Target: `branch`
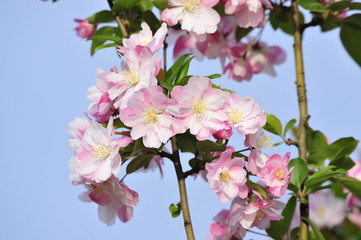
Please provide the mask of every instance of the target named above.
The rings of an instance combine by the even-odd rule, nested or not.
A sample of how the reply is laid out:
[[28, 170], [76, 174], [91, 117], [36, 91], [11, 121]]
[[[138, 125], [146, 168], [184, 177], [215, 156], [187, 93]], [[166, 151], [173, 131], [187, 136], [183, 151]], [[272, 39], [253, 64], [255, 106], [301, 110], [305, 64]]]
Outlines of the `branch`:
[[303, 24], [300, 26], [300, 30], [301, 34], [305, 31], [304, 30], [310, 27], [316, 26], [320, 25], [323, 21], [323, 18], [319, 16], [316, 16], [314, 15], [311, 21], [307, 23]]
[[[299, 8], [297, 0], [292, 0], [292, 18], [294, 33], [293, 31], [294, 39], [294, 50], [296, 69], [296, 82], [300, 119], [297, 133], [298, 143], [298, 147], [299, 157], [303, 159], [307, 164], [306, 136], [307, 132], [305, 126], [309, 117], [308, 113], [307, 104], [307, 100], [305, 80], [304, 73], [303, 56], [302, 49], [302, 33], [300, 21]], [[300, 233], [299, 240], [308, 240], [308, 223], [302, 220], [301, 219], [300, 228]], [[308, 203], [300, 203], [300, 208], [301, 218], [304, 217], [308, 218], [309, 213], [308, 209], [309, 207]], [[302, 183], [301, 191], [304, 187]], [[304, 197], [307, 199], [307, 196]]]
[[[120, 30], [122, 34], [122, 37], [126, 37], [128, 34], [128, 32], [126, 28], [122, 19], [113, 11], [111, 11], [115, 18], [115, 20], [117, 23]], [[112, 10], [114, 3], [113, 5], [113, 0], [107, 0], [109, 6], [111, 10]]]
[[190, 214], [187, 196], [185, 181], [184, 174], [180, 160], [179, 151], [177, 144], [177, 140], [175, 136], [174, 135], [171, 139], [172, 151], [173, 151], [172, 155], [172, 159], [171, 159], [174, 165], [178, 181], [178, 184], [181, 202], [181, 208], [184, 221], [184, 225], [187, 237], [188, 240], [195, 240]]

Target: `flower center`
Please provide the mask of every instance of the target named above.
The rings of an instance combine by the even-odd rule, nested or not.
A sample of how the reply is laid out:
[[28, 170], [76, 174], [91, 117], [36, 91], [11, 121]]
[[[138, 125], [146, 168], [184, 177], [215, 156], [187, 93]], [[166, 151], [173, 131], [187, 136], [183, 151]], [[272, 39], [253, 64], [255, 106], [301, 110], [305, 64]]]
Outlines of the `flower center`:
[[321, 219], [325, 219], [324, 218], [326, 214], [326, 209], [324, 207], [320, 207], [317, 212], [317, 214]]
[[229, 114], [230, 119], [233, 124], [235, 124], [239, 122], [242, 118], [242, 117], [244, 114], [244, 112], [240, 111], [242, 110], [236, 108], [232, 108]]
[[144, 113], [145, 117], [144, 121], [149, 124], [153, 124], [157, 122], [158, 121], [158, 117], [159, 113], [158, 114], [155, 108], [147, 108], [146, 112]]
[[276, 175], [278, 178], [283, 180], [284, 178], [284, 174], [283, 170], [278, 170], [276, 173]]
[[198, 116], [202, 115], [207, 112], [206, 107], [206, 103], [201, 99], [197, 99], [195, 104], [193, 105], [192, 110], [195, 115]]
[[188, 12], [193, 12], [194, 10], [199, 8], [199, 6], [200, 0], [187, 0], [183, 5], [184, 10]]
[[264, 148], [273, 149], [273, 144], [272, 144], [274, 141], [273, 137], [267, 135], [262, 131], [261, 135], [259, 136], [257, 140], [257, 144], [259, 148]]
[[98, 143], [94, 146], [92, 146], [93, 152], [92, 157], [93, 157], [97, 160], [105, 160], [111, 153], [111, 149], [108, 147], [103, 146]]
[[139, 75], [132, 71], [132, 70], [128, 70], [126, 71], [122, 71], [121, 73], [123, 76], [124, 77], [123, 82], [124, 82], [130, 85], [135, 85], [139, 83], [140, 81]]
[[145, 46], [146, 46], [152, 41], [148, 40], [144, 40], [144, 41], [139, 43], [138, 45]]
[[220, 176], [223, 181], [227, 181], [226, 182], [230, 180], [230, 174], [226, 172], [224, 174], [223, 171], [220, 175]]

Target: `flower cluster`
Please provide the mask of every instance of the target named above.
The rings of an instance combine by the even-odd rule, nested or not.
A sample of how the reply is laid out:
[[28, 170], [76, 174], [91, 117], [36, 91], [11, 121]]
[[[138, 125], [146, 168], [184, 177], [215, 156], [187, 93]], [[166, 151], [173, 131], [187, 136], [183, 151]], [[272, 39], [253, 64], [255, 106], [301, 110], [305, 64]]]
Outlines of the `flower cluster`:
[[228, 77], [237, 81], [250, 80], [254, 74], [258, 74], [263, 72], [272, 76], [277, 75], [274, 69], [274, 65], [279, 65], [285, 61], [286, 55], [283, 49], [277, 46], [269, 46], [265, 43], [255, 39], [248, 38], [248, 42], [242, 42], [236, 41], [236, 32], [237, 22], [234, 16], [223, 16], [216, 32], [207, 34], [201, 39], [185, 31], [170, 31], [171, 37], [170, 42], [174, 42], [175, 44], [173, 53], [175, 58], [187, 53], [192, 53], [201, 61], [205, 55], [209, 59], [219, 58], [222, 65], [223, 71], [224, 73], [228, 73]]

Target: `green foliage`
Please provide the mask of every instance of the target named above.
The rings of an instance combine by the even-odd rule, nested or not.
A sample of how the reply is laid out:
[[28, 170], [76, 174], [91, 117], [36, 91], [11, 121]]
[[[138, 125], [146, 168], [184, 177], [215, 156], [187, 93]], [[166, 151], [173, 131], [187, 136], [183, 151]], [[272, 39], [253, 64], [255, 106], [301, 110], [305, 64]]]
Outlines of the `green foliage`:
[[327, 158], [326, 150], [328, 145], [326, 138], [322, 132], [313, 130], [307, 126], [307, 133], [308, 131], [307, 138], [307, 149], [309, 153], [308, 159], [308, 163], [317, 168], [323, 167], [325, 159], [327, 159]]
[[235, 34], [236, 40], [237, 41], [239, 41], [244, 37], [246, 36], [254, 29], [250, 27], [248, 28], [243, 28], [237, 27]]
[[320, 186], [326, 181], [331, 180], [333, 181], [338, 179], [338, 178], [346, 173], [346, 170], [342, 169], [334, 169], [337, 167], [333, 166], [330, 166], [323, 168], [313, 174], [305, 181], [305, 185], [308, 189], [308, 192], [311, 193], [315, 191], [319, 190]]
[[346, 137], [348, 138], [343, 138], [339, 139], [328, 146], [326, 151], [327, 153], [327, 155], [331, 162], [331, 165], [333, 165], [332, 162], [339, 158], [344, 156], [348, 156], [355, 150], [357, 146], [359, 141], [355, 139], [352, 137]]
[[361, 233], [360, 229], [346, 218], [345, 219], [342, 225], [343, 232], [344, 238], [344, 239], [351, 240], [360, 240], [361, 238]]
[[181, 208], [180, 204], [175, 205], [175, 204], [172, 203], [169, 207], [169, 211], [170, 211], [172, 217], [175, 218], [179, 216], [181, 212]]
[[300, 158], [296, 158], [289, 161], [288, 168], [294, 167], [293, 170], [290, 182], [299, 189], [300, 189], [301, 185], [308, 175], [308, 168], [305, 162]]
[[315, 12], [322, 12], [326, 11], [326, 9], [319, 1], [315, 0], [299, 0], [298, 2], [304, 9], [309, 10]]
[[255, 183], [248, 179], [246, 183], [247, 186], [252, 189], [258, 192], [261, 196], [267, 200], [271, 199], [270, 198], [269, 193], [268, 195], [268, 191], [265, 190], [264, 187], [263, 187], [259, 184]]
[[[163, 87], [169, 90], [173, 90], [172, 89], [175, 85], [175, 83], [178, 78], [178, 76], [182, 70], [185, 65], [188, 65], [188, 67], [186, 66], [182, 73], [183, 77], [187, 75], [183, 73], [189, 68], [190, 59], [189, 61], [187, 60], [193, 57], [190, 57], [190, 54], [185, 54], [177, 59], [177, 60], [172, 66], [166, 73], [165, 81], [159, 83], [163, 86]], [[181, 77], [180, 79], [177, 81], [181, 81]]]
[[197, 151], [197, 140], [195, 136], [191, 134], [190, 134], [189, 130], [184, 133], [185, 134], [180, 134], [176, 136], [178, 141], [177, 142], [179, 148], [181, 152], [185, 152], [196, 153]]
[[296, 119], [291, 119], [286, 125], [283, 131], [283, 137], [286, 137], [287, 133], [294, 125], [297, 121]]
[[201, 141], [197, 142], [197, 148], [199, 151], [206, 152], [216, 152], [214, 151], [222, 152], [226, 150], [226, 144], [218, 144], [214, 142], [209, 140], [204, 140], [206, 141]]
[[[120, 45], [121, 38], [121, 34], [120, 34], [118, 29], [114, 27], [110, 26], [104, 26], [96, 31], [92, 38], [89, 39], [92, 40], [91, 49], [91, 55], [94, 55], [95, 52], [101, 49], [112, 47], [119, 45]], [[107, 40], [115, 41], [118, 43], [113, 42], [104, 44]]]
[[154, 6], [160, 10], [165, 10], [163, 9], [169, 8], [168, 1], [169, 0], [150, 0], [153, 4]]
[[[290, 7], [281, 6], [277, 5], [273, 5], [274, 9], [270, 11], [270, 23], [274, 30], [280, 29], [285, 33], [291, 35], [293, 34], [292, 13]], [[300, 11], [300, 21], [302, 25], [304, 22], [304, 17], [302, 13]]]
[[357, 198], [361, 200], [361, 181], [360, 181], [357, 179], [350, 177], [345, 177], [347, 176], [340, 178], [340, 181], [339, 181], [341, 184], [342, 185], [355, 195]]
[[267, 114], [267, 120], [266, 124], [263, 128], [268, 131], [277, 135], [282, 135], [282, 125], [279, 119], [275, 116], [271, 114]]
[[108, 10], [104, 10], [99, 12], [98, 12], [92, 15], [89, 19], [89, 23], [94, 24], [102, 23], [106, 23], [111, 22], [115, 20], [115, 18], [112, 12]]
[[136, 157], [130, 161], [131, 162], [127, 165], [126, 172], [128, 174], [132, 173], [144, 167], [145, 168], [147, 168], [148, 167], [150, 162], [154, 156], [155, 155], [150, 155], [146, 156], [140, 156]]
[[311, 227], [313, 230], [314, 235], [315, 233], [315, 239], [320, 240], [325, 240], [324, 236], [323, 235], [314, 222], [312, 222], [309, 218], [303, 217], [302, 216], [302, 220], [306, 221]]
[[361, 14], [354, 14], [342, 20], [341, 25], [340, 37], [344, 47], [349, 54], [360, 67], [361, 65], [361, 49], [360, 45], [361, 33]]
[[270, 237], [271, 237], [276, 240], [282, 240], [284, 235], [288, 233], [295, 211], [297, 201], [296, 197], [292, 196], [288, 201], [285, 207], [282, 212], [283, 219], [278, 221], [271, 221], [271, 225], [270, 226], [266, 231]]
[[152, 11], [148, 10], [143, 13], [143, 17], [144, 21], [148, 24], [151, 29], [153, 33], [153, 34], [161, 27], [161, 23], [160, 21], [155, 15]]

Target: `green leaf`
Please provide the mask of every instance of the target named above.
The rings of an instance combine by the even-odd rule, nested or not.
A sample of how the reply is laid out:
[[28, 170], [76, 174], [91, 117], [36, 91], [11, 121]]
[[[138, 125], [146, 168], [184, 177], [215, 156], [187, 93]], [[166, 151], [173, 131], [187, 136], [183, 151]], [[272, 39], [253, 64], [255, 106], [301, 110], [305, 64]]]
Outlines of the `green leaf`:
[[197, 144], [196, 146], [197, 141], [196, 137], [193, 135], [189, 133], [189, 130], [183, 134], [176, 135], [177, 141], [178, 146], [182, 153], [183, 152], [188, 152], [195, 153], [197, 150]]
[[291, 119], [286, 125], [283, 131], [283, 137], [286, 137], [287, 132], [292, 128], [297, 121], [296, 119]]
[[264, 129], [268, 131], [277, 135], [282, 135], [282, 125], [279, 119], [275, 116], [271, 114], [267, 114], [267, 121], [265, 127], [264, 125]]
[[270, 197], [267, 191], [259, 184], [255, 183], [248, 179], [247, 180], [246, 185], [250, 188], [258, 192], [261, 196], [267, 200], [271, 199], [270, 198]]
[[344, 191], [344, 189], [342, 185], [338, 182], [332, 182], [331, 185], [331, 190], [334, 195], [339, 198], [346, 198], [347, 194]]
[[115, 0], [115, 4], [119, 4], [121, 6], [125, 8], [131, 8], [135, 6], [139, 3], [139, 0]]
[[127, 165], [126, 172], [128, 174], [132, 173], [144, 167], [144, 168], [148, 167], [148, 166], [150, 162], [154, 156], [155, 155], [151, 155], [147, 156], [140, 156], [136, 157], [130, 161], [131, 162]]
[[269, 222], [271, 223], [270, 228], [266, 229], [266, 231], [269, 235], [270, 236], [275, 239], [280, 239], [282, 240], [284, 235], [288, 233], [292, 221], [293, 215], [294, 215], [297, 201], [296, 197], [292, 196], [288, 201], [285, 207], [282, 212], [282, 216], [284, 216], [283, 220], [273, 221]]
[[[270, 22], [274, 30], [275, 30], [279, 28], [284, 32], [289, 35], [293, 35], [292, 13], [292, 12], [290, 7], [275, 5], [274, 4], [274, 8], [270, 13]], [[300, 21], [302, 25], [304, 22], [304, 17], [302, 13], [300, 11]]]
[[206, 76], [207, 77], [211, 79], [221, 78], [223, 76], [220, 74], [214, 74]]
[[101, 40], [105, 41], [109, 40], [117, 42], [120, 42], [122, 38], [118, 36], [115, 36], [107, 34], [101, 34], [97, 35], [95, 35], [89, 39], [92, 40]]
[[321, 149], [325, 149], [328, 145], [326, 138], [322, 132], [318, 131], [308, 130], [307, 139], [307, 150], [311, 153], [317, 151]]
[[161, 23], [159, 19], [158, 19], [152, 11], [145, 11], [143, 14], [143, 18], [146, 23], [148, 24], [151, 29], [153, 33], [154, 34], [155, 34], [157, 30], [161, 27]]
[[349, 54], [360, 67], [361, 65], [361, 49], [360, 45], [361, 33], [361, 14], [354, 14], [342, 20], [341, 25], [340, 37], [344, 47]]
[[309, 10], [315, 12], [322, 12], [326, 11], [325, 7], [319, 2], [316, 0], [299, 0], [298, 2], [304, 9]]
[[100, 23], [105, 23], [114, 21], [114, 16], [111, 11], [105, 10], [98, 12], [92, 15], [89, 19], [89, 23], [95, 24]]
[[340, 2], [335, 2], [331, 4], [328, 7], [327, 5], [327, 9], [329, 9], [333, 11], [343, 10], [344, 9], [349, 7], [350, 3], [349, 1], [338, 1]]
[[135, 141], [133, 151], [131, 155], [134, 156], [138, 153], [148, 149], [148, 148], [145, 147], [143, 143], [142, 138], [140, 138]]
[[173, 218], [175, 218], [179, 216], [181, 212], [181, 208], [179, 204], [176, 205], [172, 203], [169, 207], [169, 210]]
[[361, 200], [361, 181], [358, 180], [358, 179], [350, 177], [345, 177], [347, 176], [340, 178], [340, 183], [346, 188], [352, 192], [357, 198]]
[[300, 158], [296, 158], [289, 161], [288, 168], [294, 167], [291, 178], [290, 182], [299, 188], [300, 188], [303, 182], [307, 176], [308, 174], [308, 168], [305, 162]]
[[244, 37], [250, 33], [250, 32], [254, 29], [250, 27], [248, 28], [243, 28], [237, 27], [235, 34], [236, 40], [237, 41], [239, 41]]
[[98, 50], [111, 47], [115, 47], [119, 45], [120, 44], [114, 43], [107, 43], [109, 44], [100, 45], [94, 48], [94, 52], [98, 51]]
[[201, 152], [216, 152], [214, 151], [222, 152], [226, 150], [226, 144], [218, 144], [214, 142], [209, 140], [204, 140], [206, 141], [201, 141], [197, 142], [197, 149]]
[[355, 162], [348, 156], [341, 156], [331, 161], [330, 164], [331, 165], [347, 170], [351, 169], [355, 164]]
[[138, 4], [142, 11], [151, 11], [154, 5], [153, 5], [152, 1], [146, 0], [142, 0], [138, 3], [140, 4]]
[[344, 238], [344, 239], [351, 240], [360, 240], [361, 238], [361, 233], [360, 229], [356, 225], [349, 221], [349, 219], [345, 218], [344, 223], [343, 221], [342, 227]]
[[176, 79], [179, 72], [182, 68], [187, 59], [190, 55], [191, 54], [185, 54], [177, 59], [177, 60], [172, 66], [166, 73], [166, 77], [165, 82], [166, 82], [171, 85], [174, 86], [174, 82]]
[[331, 170], [335, 168], [335, 166], [329, 166], [322, 169], [312, 175], [306, 180], [305, 185], [308, 188], [310, 188], [310, 191], [308, 192], [312, 192], [312, 188], [314, 189], [322, 185], [325, 181], [330, 180], [334, 179], [332, 178], [337, 178], [342, 175], [346, 173], [347, 172], [343, 169], [341, 169]]
[[302, 220], [306, 221], [312, 228], [317, 240], [325, 240], [324, 236], [323, 235], [314, 222], [313, 222], [309, 219], [305, 217], [302, 217]]
[[[184, 81], [183, 78], [186, 77], [186, 76], [188, 72], [190, 63], [194, 57], [189, 57], [184, 63], [177, 76], [175, 80], [175, 84], [173, 85], [182, 85], [184, 86], [185, 84], [183, 85]], [[189, 81], [189, 78], [188, 79]]]
[[131, 129], [125, 125], [119, 118], [117, 118], [113, 120], [113, 125], [115, 129], [124, 128]]
[[169, 8], [168, 1], [169, 0], [150, 0], [153, 4], [154, 6], [160, 10], [165, 10], [163, 9]]
[[[116, 31], [116, 29], [114, 27], [110, 26], [105, 26], [103, 27], [98, 29], [95, 33], [93, 37], [95, 36], [102, 35], [111, 35], [115, 33]], [[105, 40], [94, 40], [92, 41], [91, 50], [91, 56], [93, 56], [95, 52], [103, 47], [99, 47], [104, 44]]]
[[359, 141], [355, 139], [352, 137], [346, 137], [348, 138], [343, 138], [339, 139], [328, 146], [326, 150], [328, 157], [329, 158], [331, 162], [338, 158], [350, 155], [355, 149], [356, 148]]

